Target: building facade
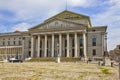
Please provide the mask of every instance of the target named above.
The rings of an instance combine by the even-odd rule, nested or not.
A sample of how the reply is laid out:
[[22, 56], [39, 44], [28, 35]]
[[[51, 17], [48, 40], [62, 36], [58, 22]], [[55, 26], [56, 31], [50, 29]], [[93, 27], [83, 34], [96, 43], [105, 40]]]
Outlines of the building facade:
[[91, 24], [91, 22], [89, 16], [84, 15], [75, 13], [70, 11], [66, 11], [66, 10], [46, 20], [42, 23], [29, 29], [25, 32], [20, 32], [18, 31], [10, 33], [1, 33], [0, 36], [0, 57], [3, 58], [8, 58], [17, 56], [20, 58], [24, 59], [30, 57], [34, 58], [37, 57], [55, 57], [59, 55], [59, 56], [64, 57], [83, 57], [86, 59], [90, 57], [101, 57], [103, 56], [107, 46], [105, 36], [106, 38], [106, 32], [107, 26], [99, 26], [93, 27]]

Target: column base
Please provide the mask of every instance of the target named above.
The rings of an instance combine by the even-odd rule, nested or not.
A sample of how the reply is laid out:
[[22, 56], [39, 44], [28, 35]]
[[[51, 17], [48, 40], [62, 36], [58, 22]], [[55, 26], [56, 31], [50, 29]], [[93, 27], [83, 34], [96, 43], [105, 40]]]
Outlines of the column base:
[[60, 63], [60, 57], [56, 57], [56, 63]]
[[84, 59], [86, 63], [88, 60], [88, 58], [86, 57]]

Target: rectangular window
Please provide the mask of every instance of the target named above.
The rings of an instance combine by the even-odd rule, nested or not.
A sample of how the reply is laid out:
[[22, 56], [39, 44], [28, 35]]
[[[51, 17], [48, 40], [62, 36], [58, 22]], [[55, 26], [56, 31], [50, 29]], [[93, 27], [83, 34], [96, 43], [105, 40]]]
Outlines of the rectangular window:
[[42, 48], [42, 41], [40, 41], [40, 48]]
[[83, 45], [83, 39], [81, 38], [79, 42], [80, 42], [80, 47], [84, 46]]
[[96, 50], [94, 48], [93, 50], [93, 56], [97, 55], [96, 54]]
[[10, 45], [10, 41], [8, 41], [8, 47]]
[[65, 47], [67, 47], [67, 40], [65, 40]]
[[5, 42], [3, 42], [3, 47], [5, 44]]
[[14, 45], [17, 43], [14, 41], [13, 44]]
[[92, 46], [96, 46], [96, 38], [92, 38]]
[[47, 41], [47, 49], [48, 47], [48, 39]]
[[74, 57], [74, 49], [72, 49], [72, 57]]
[[23, 42], [19, 41], [19, 45], [22, 45], [22, 43]]
[[80, 48], [80, 57], [84, 57], [83, 50], [84, 49]]
[[74, 43], [75, 43], [73, 38], [72, 41], [72, 47], [74, 47]]

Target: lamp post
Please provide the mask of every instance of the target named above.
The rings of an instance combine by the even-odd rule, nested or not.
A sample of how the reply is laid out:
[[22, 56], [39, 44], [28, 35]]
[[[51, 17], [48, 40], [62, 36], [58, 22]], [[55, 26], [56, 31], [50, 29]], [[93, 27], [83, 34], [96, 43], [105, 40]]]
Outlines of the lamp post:
[[5, 51], [6, 57], [5, 62], [9, 61], [8, 60], [7, 53], [7, 44], [5, 47]]
[[57, 53], [56, 62], [59, 63], [60, 63], [60, 59], [59, 48], [59, 44], [57, 44]]

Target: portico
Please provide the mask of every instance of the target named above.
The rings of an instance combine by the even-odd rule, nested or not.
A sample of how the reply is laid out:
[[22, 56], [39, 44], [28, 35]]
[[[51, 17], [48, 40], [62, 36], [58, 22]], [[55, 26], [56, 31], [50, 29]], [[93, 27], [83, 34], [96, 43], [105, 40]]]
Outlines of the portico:
[[[31, 44], [31, 52], [33, 53], [31, 53], [33, 56], [32, 57], [55, 57], [57, 56], [57, 44], [59, 44], [59, 46], [58, 51], [61, 57], [81, 57], [85, 56], [83, 57], [87, 58], [87, 54], [86, 49], [87, 51], [86, 47], [87, 49], [86, 44], [86, 37], [85, 30], [77, 30], [75, 31], [68, 31], [66, 32], [62, 31], [58, 32], [44, 33], [35, 33], [32, 35], [31, 42], [32, 46]], [[82, 39], [83, 40], [81, 44], [82, 44], [84, 45], [80, 46], [80, 39]], [[38, 54], [35, 56], [34, 56], [34, 54]], [[35, 46], [38, 46], [36, 49]], [[36, 41], [38, 42], [33, 42]], [[82, 50], [84, 51], [79, 51]], [[80, 55], [81, 54], [83, 55]]]

